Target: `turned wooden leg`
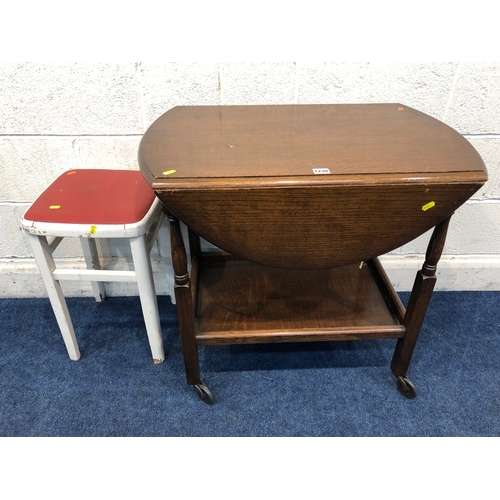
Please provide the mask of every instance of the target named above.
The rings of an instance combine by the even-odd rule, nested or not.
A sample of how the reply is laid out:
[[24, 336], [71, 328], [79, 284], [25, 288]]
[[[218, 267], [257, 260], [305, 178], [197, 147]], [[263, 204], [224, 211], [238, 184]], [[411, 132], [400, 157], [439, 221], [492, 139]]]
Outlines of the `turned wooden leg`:
[[186, 252], [180, 226], [179, 220], [165, 209], [165, 212], [170, 224], [172, 264], [174, 272], [174, 287], [181, 340], [187, 380], [187, 384], [196, 385], [201, 383], [200, 378], [199, 364], [194, 325], [194, 310], [190, 279], [188, 272]]
[[393, 373], [397, 378], [405, 376], [418, 338], [433, 291], [436, 280], [436, 273], [437, 264], [441, 256], [444, 246], [448, 227], [451, 216], [450, 216], [435, 227], [427, 249], [425, 261], [422, 268], [417, 274], [404, 319], [404, 323], [406, 327], [406, 334], [404, 338], [398, 339], [391, 365], [391, 369]]

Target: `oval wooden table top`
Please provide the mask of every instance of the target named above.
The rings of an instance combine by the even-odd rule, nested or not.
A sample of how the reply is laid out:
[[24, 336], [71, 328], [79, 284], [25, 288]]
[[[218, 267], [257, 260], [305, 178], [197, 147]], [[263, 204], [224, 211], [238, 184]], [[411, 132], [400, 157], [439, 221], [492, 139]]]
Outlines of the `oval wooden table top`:
[[169, 211], [207, 240], [222, 249], [258, 263], [288, 268], [329, 268], [369, 259], [399, 247], [424, 233], [451, 214], [487, 181], [487, 172], [483, 161], [471, 144], [455, 130], [435, 118], [401, 104], [385, 104], [272, 105], [260, 106], [181, 106], [170, 109], [150, 126], [141, 140], [138, 156], [142, 173]]

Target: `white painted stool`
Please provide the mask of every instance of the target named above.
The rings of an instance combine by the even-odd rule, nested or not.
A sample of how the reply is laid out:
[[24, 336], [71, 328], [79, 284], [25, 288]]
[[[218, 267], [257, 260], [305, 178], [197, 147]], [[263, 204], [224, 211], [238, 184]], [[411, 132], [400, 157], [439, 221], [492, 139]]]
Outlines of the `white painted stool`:
[[[96, 301], [102, 301], [105, 297], [104, 282], [137, 282], [142, 309], [154, 363], [161, 363], [165, 358], [156, 296], [150, 258], [150, 252], [163, 218], [160, 202], [139, 171], [82, 169], [68, 171], [61, 175], [35, 200], [22, 219], [22, 228], [27, 234], [70, 358], [75, 361], [81, 357], [66, 301], [58, 281], [65, 280], [91, 281]], [[124, 238], [129, 239], [135, 271], [101, 270], [95, 239], [99, 238]], [[87, 269], [57, 269], [52, 254], [64, 237], [75, 237], [80, 238]]]

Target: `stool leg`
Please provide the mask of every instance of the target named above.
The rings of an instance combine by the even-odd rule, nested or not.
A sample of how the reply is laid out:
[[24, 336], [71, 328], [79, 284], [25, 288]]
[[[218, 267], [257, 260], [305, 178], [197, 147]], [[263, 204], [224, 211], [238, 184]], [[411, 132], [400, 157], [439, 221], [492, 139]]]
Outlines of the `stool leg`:
[[154, 363], [158, 364], [163, 362], [165, 358], [158, 309], [157, 301], [150, 258], [147, 246], [147, 240], [146, 235], [141, 235], [130, 240], [132, 254], [143, 314], [149, 341]]
[[48, 244], [46, 237], [29, 234], [27, 234], [33, 253], [43, 281], [58, 324], [70, 358], [75, 361], [80, 358], [80, 354], [72, 323], [65, 299], [62, 290], [58, 281], [54, 279], [52, 274], [56, 267], [53, 259], [51, 250]]
[[[100, 270], [101, 268], [98, 254], [95, 240], [91, 238], [81, 238], [81, 244], [86, 263], [88, 269], [93, 269]], [[93, 281], [91, 283], [96, 301], [99, 302], [103, 301], [106, 297], [105, 289], [103, 282], [97, 282]]]

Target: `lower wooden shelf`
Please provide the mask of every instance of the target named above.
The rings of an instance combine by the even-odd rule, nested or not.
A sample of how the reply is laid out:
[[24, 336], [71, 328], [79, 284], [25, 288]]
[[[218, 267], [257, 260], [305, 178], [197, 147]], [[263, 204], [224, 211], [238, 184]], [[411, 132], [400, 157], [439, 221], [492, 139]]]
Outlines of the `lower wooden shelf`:
[[294, 342], [390, 338], [403, 338], [407, 329], [402, 323], [405, 311], [377, 259], [370, 260], [360, 268], [358, 264], [325, 270], [294, 270], [269, 267], [242, 260], [205, 259], [201, 257], [197, 274], [195, 321], [196, 344], [202, 345], [283, 342]]
[[167, 212], [171, 231], [171, 249], [179, 325], [187, 383], [194, 386], [201, 399], [209, 404], [213, 402], [211, 391], [201, 380], [197, 345], [319, 341], [397, 338], [390, 368], [397, 381], [398, 389], [406, 398], [414, 398], [418, 391], [406, 375], [436, 281], [436, 267], [444, 247], [450, 216], [436, 225], [430, 239], [422, 269], [417, 272], [406, 311], [377, 257], [365, 263], [327, 269], [305, 270], [283, 269], [265, 266], [240, 259], [224, 252], [213, 255], [201, 251], [200, 238], [188, 228], [192, 271], [188, 272], [188, 261], [179, 219]]

